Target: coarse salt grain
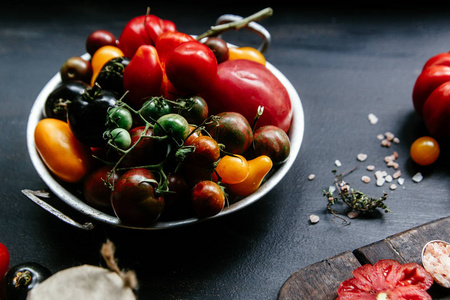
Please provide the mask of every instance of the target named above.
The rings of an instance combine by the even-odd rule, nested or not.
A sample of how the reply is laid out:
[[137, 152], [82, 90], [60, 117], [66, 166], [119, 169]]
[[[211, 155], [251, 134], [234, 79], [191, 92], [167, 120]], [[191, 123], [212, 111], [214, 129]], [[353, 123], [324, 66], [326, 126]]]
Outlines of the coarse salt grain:
[[412, 178], [413, 181], [417, 183], [421, 182], [423, 178], [423, 175], [419, 172], [415, 174]]
[[335, 160], [335, 164], [338, 168], [339, 167], [342, 165], [340, 161], [339, 160]]
[[375, 166], [373, 165], [369, 165], [365, 168], [369, 171], [373, 171], [375, 168]]
[[381, 145], [384, 147], [389, 147], [391, 146], [391, 142], [389, 140], [385, 139], [384, 138], [381, 142]]
[[309, 218], [311, 223], [314, 224], [318, 223], [320, 219], [320, 217], [316, 215], [313, 214], [312, 216], [311, 214]]
[[398, 137], [394, 137], [393, 141], [395, 144], [399, 144], [400, 142], [400, 141]]
[[360, 161], [365, 161], [367, 158], [368, 157], [367, 154], [361, 153], [360, 152], [357, 156], [357, 159]]
[[373, 113], [369, 113], [368, 115], [368, 119], [371, 124], [373, 125], [377, 124], [378, 120], [379, 120], [378, 117], [374, 114]]
[[311, 174], [308, 176], [308, 180], [310, 180], [310, 181], [314, 179], [315, 178], [315, 174]]
[[395, 137], [395, 135], [391, 132], [387, 132], [386, 131], [385, 136], [388, 141], [392, 141]]
[[400, 177], [400, 178], [397, 179], [397, 181], [399, 185], [403, 185], [405, 180], [405, 179]]
[[394, 179], [398, 179], [401, 175], [401, 171], [399, 170], [400, 171], [396, 171], [392, 176]]
[[370, 177], [366, 176], [362, 176], [361, 180], [365, 183], [369, 183], [371, 181]]
[[382, 134], [378, 134], [377, 137], [377, 139], [381, 141], [382, 140], [384, 139], [384, 135]]
[[383, 177], [379, 177], [381, 178], [377, 178], [376, 185], [378, 186], [382, 186], [385, 182], [385, 178]]
[[393, 190], [397, 189], [397, 185], [395, 184], [391, 184], [390, 187], [391, 190]]
[[387, 175], [385, 178], [385, 181], [389, 183], [392, 182], [393, 179], [391, 175]]

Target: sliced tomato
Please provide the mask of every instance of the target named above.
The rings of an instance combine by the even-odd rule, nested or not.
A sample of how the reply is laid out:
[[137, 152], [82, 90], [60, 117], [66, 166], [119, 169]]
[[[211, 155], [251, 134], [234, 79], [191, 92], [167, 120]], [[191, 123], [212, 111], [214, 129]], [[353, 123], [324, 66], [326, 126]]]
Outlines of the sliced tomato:
[[431, 296], [426, 291], [433, 285], [433, 280], [430, 274], [421, 266], [415, 263], [407, 263], [402, 265], [397, 260], [381, 260], [373, 265], [367, 264], [357, 268], [353, 272], [353, 277], [341, 283], [338, 289], [338, 300], [379, 299], [413, 300], [413, 299], [432, 300]]

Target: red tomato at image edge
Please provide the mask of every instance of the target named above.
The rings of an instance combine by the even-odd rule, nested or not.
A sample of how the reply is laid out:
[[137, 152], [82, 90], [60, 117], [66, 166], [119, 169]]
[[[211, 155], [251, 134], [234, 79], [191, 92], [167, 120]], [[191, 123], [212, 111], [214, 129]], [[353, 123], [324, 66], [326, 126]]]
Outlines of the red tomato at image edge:
[[4, 244], [0, 243], [0, 280], [5, 275], [8, 270], [10, 261], [10, 256], [9, 252], [7, 248]]
[[265, 107], [262, 115], [258, 121], [255, 129], [267, 125], [273, 125], [278, 127], [286, 132], [289, 130], [293, 115], [289, 94], [286, 89], [276, 76], [271, 73], [265, 66], [253, 61], [241, 59], [226, 61], [218, 65], [218, 75], [215, 81], [206, 92], [202, 95], [207, 102], [210, 113], [215, 114], [222, 112], [232, 111], [240, 113], [252, 124], [260, 105]]
[[442, 84], [432, 92], [430, 96], [427, 99], [423, 107], [423, 116], [425, 125], [427, 129], [432, 136], [436, 138], [446, 138], [450, 137], [450, 81], [449, 81]]
[[450, 81], [450, 67], [443, 65], [433, 65], [423, 70], [416, 80], [413, 90], [412, 96], [414, 108], [418, 115], [422, 117], [423, 115], [423, 107], [429, 95], [440, 85], [445, 82]]
[[370, 300], [383, 299], [413, 299], [432, 300], [431, 296], [426, 292], [433, 283], [433, 279], [429, 273], [420, 265], [416, 263], [411, 263], [401, 264], [394, 260], [387, 259], [385, 260], [380, 260], [372, 266], [370, 263], [357, 268], [353, 272], [353, 277], [341, 283], [338, 289], [338, 296], [336, 300], [341, 300], [364, 299]]
[[435, 55], [429, 59], [428, 60], [424, 65], [423, 70], [431, 66], [436, 65], [441, 65], [450, 66], [450, 52], [444, 52]]

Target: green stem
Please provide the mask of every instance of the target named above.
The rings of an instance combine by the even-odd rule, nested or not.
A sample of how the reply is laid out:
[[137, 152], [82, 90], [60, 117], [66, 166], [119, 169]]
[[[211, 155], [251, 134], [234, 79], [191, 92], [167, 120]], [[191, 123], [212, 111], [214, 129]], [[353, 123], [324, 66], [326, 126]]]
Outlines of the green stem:
[[207, 31], [196, 38], [198, 41], [206, 37], [212, 36], [216, 36], [222, 34], [222, 33], [232, 29], [237, 30], [247, 26], [251, 22], [260, 20], [270, 16], [273, 14], [273, 9], [269, 7], [258, 11], [258, 12], [240, 20], [228, 23], [213, 26]]

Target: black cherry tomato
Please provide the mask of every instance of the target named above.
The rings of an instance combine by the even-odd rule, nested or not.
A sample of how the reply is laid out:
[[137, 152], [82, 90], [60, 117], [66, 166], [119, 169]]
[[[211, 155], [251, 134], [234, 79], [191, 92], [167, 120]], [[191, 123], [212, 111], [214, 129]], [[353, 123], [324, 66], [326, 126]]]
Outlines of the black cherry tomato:
[[192, 190], [191, 195], [191, 199], [193, 208], [197, 216], [201, 218], [204, 218], [216, 215], [216, 214], [220, 213], [224, 206], [225, 202], [225, 197], [223, 191], [219, 185], [212, 181], [205, 180], [200, 182], [196, 184]]
[[16, 265], [9, 269], [4, 278], [6, 287], [5, 288], [6, 300], [25, 300], [29, 291], [37, 285], [52, 275], [51, 271], [47, 268], [40, 264], [35, 262], [27, 262]]
[[90, 82], [92, 75], [92, 67], [90, 62], [80, 57], [75, 56], [67, 59], [60, 69], [60, 75], [63, 82], [74, 80], [79, 80], [88, 83]]
[[116, 46], [117, 46], [117, 40], [115, 36], [110, 32], [106, 30], [96, 30], [90, 34], [86, 40], [86, 49], [88, 53], [92, 56], [95, 52], [97, 50], [103, 46], [107, 45]]

